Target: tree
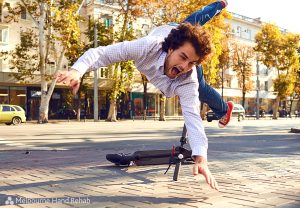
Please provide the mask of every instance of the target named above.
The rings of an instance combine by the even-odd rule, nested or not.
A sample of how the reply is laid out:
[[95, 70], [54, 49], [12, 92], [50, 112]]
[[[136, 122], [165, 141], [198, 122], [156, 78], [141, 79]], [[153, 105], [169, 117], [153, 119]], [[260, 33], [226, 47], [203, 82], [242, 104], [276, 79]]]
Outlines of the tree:
[[146, 120], [147, 114], [147, 99], [148, 95], [147, 90], [148, 80], [146, 76], [141, 73], [142, 80], [144, 92], [143, 99], [143, 108], [144, 106], [143, 113], [143, 119]]
[[222, 49], [221, 53], [219, 57], [219, 64], [216, 66], [222, 71], [218, 72], [222, 75], [218, 76], [220, 77], [219, 86], [219, 88], [221, 84], [222, 91], [222, 98], [223, 98], [224, 80], [224, 74], [225, 70], [229, 69], [230, 65], [230, 49], [229, 43], [231, 38], [228, 34], [223, 38], [221, 43], [222, 45]]
[[[300, 67], [299, 67], [296, 74], [297, 75], [296, 78], [295, 86], [294, 90], [295, 96], [298, 96], [296, 97], [300, 98]], [[300, 48], [299, 46], [297, 50], [299, 61], [300, 63]]]
[[[73, 65], [77, 60], [80, 55], [90, 48], [94, 47], [94, 38], [95, 34], [94, 29], [96, 26], [97, 30], [97, 45], [100, 46], [105, 46], [110, 44], [113, 43], [113, 28], [112, 26], [108, 27], [102, 23], [98, 20], [95, 20], [89, 17], [88, 22], [87, 29], [83, 34], [87, 37], [87, 41], [85, 44], [79, 39], [72, 41], [71, 47], [66, 54], [66, 57], [69, 61], [70, 65]], [[81, 114], [81, 110], [82, 108], [86, 109], [86, 100], [88, 96], [88, 88], [90, 87], [87, 80], [87, 74], [84, 74], [81, 79], [80, 84], [81, 82], [77, 95], [76, 104], [75, 104], [77, 108], [77, 120], [80, 121]]]
[[273, 106], [273, 118], [276, 119], [279, 106], [280, 100], [284, 99], [293, 92], [293, 87], [296, 82], [296, 73], [299, 68], [299, 59], [297, 55], [297, 48], [299, 44], [300, 37], [298, 35], [290, 33], [282, 34], [278, 27], [272, 24], [267, 24], [262, 27], [262, 31], [258, 33], [255, 38], [257, 45], [255, 49], [260, 55], [260, 60], [269, 68], [275, 67], [277, 71], [277, 77], [274, 81], [274, 91], [278, 92], [275, 102]]
[[159, 121], [163, 121], [167, 120], [165, 118], [165, 114], [166, 100], [166, 96], [162, 94], [160, 94], [160, 114]]
[[246, 93], [251, 91], [253, 88], [253, 81], [251, 80], [252, 76], [252, 65], [254, 58], [254, 52], [253, 47], [237, 42], [234, 42], [233, 44], [232, 42], [232, 53], [233, 55], [232, 60], [232, 64], [233, 70], [237, 73], [237, 77], [240, 83], [240, 87], [242, 88], [242, 104], [244, 108], [245, 106], [245, 97]]
[[[17, 46], [15, 50], [10, 52], [12, 59], [10, 63], [12, 68], [17, 70], [17, 73], [13, 74], [18, 80], [26, 80], [27, 77], [31, 77], [38, 73], [41, 78], [41, 100], [39, 110], [39, 123], [48, 123], [48, 117], [49, 101], [52, 95], [56, 81], [53, 80], [48, 89], [48, 82], [51, 78], [51, 75], [48, 71], [49, 63], [54, 63], [55, 71], [61, 69], [65, 53], [72, 47], [72, 41], [79, 39], [80, 32], [78, 22], [81, 20], [78, 14], [83, 2], [76, 1], [68, 2], [64, 1], [26, 0], [21, 0], [14, 8], [8, 7], [9, 14], [6, 18], [7, 22], [17, 21], [21, 13], [25, 10], [37, 29], [23, 31], [21, 35], [21, 43]], [[29, 59], [31, 63], [27, 63]]]
[[[111, 79], [114, 81], [113, 86], [110, 92], [110, 104], [108, 116], [106, 121], [116, 121], [116, 115], [117, 99], [121, 97], [122, 93], [126, 93], [128, 89], [132, 83], [133, 80], [134, 62], [130, 60], [114, 64], [114, 65], [109, 67], [112, 75]], [[134, 32], [132, 26], [132, 22], [139, 14], [140, 10], [137, 6], [137, 2], [132, 0], [122, 1], [124, 0], [118, 0], [117, 2], [120, 7], [118, 18], [119, 22], [116, 22], [122, 27], [114, 33], [114, 40], [117, 42], [122, 42], [126, 40], [130, 40], [134, 39]]]
[[[143, 15], [147, 17], [151, 20], [154, 25], [158, 26], [172, 22], [181, 22], [182, 20], [182, 15], [183, 9], [186, 4], [184, 1], [180, 0], [172, 0], [174, 1], [166, 0], [141, 0], [137, 2], [141, 8], [142, 6], [144, 12]], [[188, 2], [190, 1], [185, 1]]]

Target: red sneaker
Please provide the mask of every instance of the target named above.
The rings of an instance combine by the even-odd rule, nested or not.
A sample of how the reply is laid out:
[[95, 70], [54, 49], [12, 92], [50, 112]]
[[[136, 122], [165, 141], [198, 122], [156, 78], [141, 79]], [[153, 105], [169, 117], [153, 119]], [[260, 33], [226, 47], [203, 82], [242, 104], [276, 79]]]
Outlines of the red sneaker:
[[223, 4], [224, 8], [227, 7], [228, 4], [227, 0], [217, 0], [219, 1]]
[[227, 104], [228, 105], [228, 109], [226, 115], [223, 116], [219, 121], [219, 128], [225, 128], [228, 124], [230, 121], [232, 115], [232, 111], [234, 106], [234, 103], [232, 101], [228, 101]]

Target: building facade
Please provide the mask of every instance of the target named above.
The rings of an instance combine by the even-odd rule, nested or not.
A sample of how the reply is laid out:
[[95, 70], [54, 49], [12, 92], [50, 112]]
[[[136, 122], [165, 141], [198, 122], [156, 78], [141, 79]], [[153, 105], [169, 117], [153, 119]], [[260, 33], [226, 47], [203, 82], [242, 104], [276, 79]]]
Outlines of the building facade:
[[[246, 94], [246, 99], [245, 106], [246, 114], [252, 115], [256, 113], [256, 108], [257, 104], [258, 104], [260, 110], [264, 110], [266, 113], [271, 114], [273, 113], [272, 107], [275, 101], [277, 94], [274, 90], [273, 84], [273, 80], [277, 77], [277, 70], [274, 68], [268, 68], [264, 65], [256, 60], [254, 60], [252, 67], [252, 79], [255, 84], [255, 88]], [[255, 45], [255, 38], [256, 34], [260, 31], [264, 23], [258, 18], [255, 19], [234, 13], [230, 13], [232, 14], [232, 19], [228, 20], [224, 20], [231, 26], [231, 33], [235, 41], [241, 42], [242, 44], [247, 45], [254, 47]], [[225, 99], [234, 101], [241, 104], [242, 91], [241, 91], [239, 82], [234, 71], [230, 67], [225, 73], [225, 80], [226, 86], [224, 92]], [[281, 101], [279, 108], [281, 109], [285, 109], [293, 114], [297, 110], [299, 111], [299, 103], [298, 99], [292, 99], [289, 101]], [[288, 31], [281, 29], [283, 33]], [[259, 102], [257, 102], [257, 97]]]
[[[275, 69], [268, 69], [267, 67], [260, 63], [254, 58], [252, 66], [252, 81], [254, 84], [254, 88], [250, 92], [246, 93], [246, 97], [245, 106], [246, 114], [252, 115], [256, 113], [257, 99], [257, 95], [259, 99], [259, 108], [264, 109], [266, 113], [271, 113], [272, 109], [276, 96], [273, 87], [273, 79], [276, 78]], [[231, 33], [234, 41], [240, 43], [241, 47], [246, 46], [255, 47], [255, 37], [257, 33], [261, 30], [263, 23], [258, 19], [249, 18], [239, 14], [231, 13], [233, 18], [225, 21], [231, 26]], [[225, 82], [224, 97], [228, 100], [232, 100], [236, 103], [242, 104], [242, 92], [239, 81], [237, 78], [236, 74], [231, 67], [225, 71]], [[259, 83], [257, 84], [257, 79]]]

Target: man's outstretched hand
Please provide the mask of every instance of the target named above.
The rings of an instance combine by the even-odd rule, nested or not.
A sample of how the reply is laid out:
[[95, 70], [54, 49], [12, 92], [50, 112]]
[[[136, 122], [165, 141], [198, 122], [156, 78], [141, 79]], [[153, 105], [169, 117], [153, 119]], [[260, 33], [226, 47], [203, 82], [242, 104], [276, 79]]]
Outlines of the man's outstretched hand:
[[214, 177], [211, 173], [208, 167], [207, 161], [206, 158], [205, 158], [201, 156], [194, 156], [194, 159], [195, 163], [193, 167], [193, 174], [196, 175], [201, 174], [205, 177], [206, 181], [211, 187], [212, 188], [216, 190], [220, 190], [219, 189], [218, 185]]
[[77, 95], [76, 94], [78, 91], [80, 84], [81, 77], [79, 72], [77, 70], [73, 69], [72, 69], [68, 71], [59, 71], [54, 75], [54, 79], [56, 79], [57, 83], [62, 83], [69, 86], [71, 89], [73, 95]]

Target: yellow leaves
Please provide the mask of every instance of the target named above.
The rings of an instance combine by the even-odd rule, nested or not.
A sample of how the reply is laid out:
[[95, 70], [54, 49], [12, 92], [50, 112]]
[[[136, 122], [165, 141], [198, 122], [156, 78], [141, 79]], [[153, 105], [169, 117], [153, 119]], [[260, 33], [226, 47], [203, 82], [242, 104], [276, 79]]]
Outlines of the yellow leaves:
[[296, 70], [300, 68], [299, 60], [299, 56], [297, 53], [297, 49], [299, 45], [300, 41], [300, 36], [295, 34], [289, 33], [281, 33], [278, 27], [274, 25], [270, 24], [263, 25], [262, 31], [255, 37], [257, 45], [255, 49], [257, 51], [260, 53], [260, 60], [268, 67], [275, 67], [278, 72], [278, 78], [274, 82], [274, 90], [277, 91], [280, 98], [284, 98], [292, 93], [295, 87], [297, 74]]
[[283, 99], [287, 96], [291, 95], [294, 89], [294, 85], [296, 80], [295, 81], [295, 76], [292, 75], [288, 76], [284, 75], [286, 74], [280, 74], [274, 81], [274, 90], [278, 92], [279, 97]]
[[296, 49], [300, 39], [298, 35], [292, 34], [290, 33], [286, 34], [282, 34], [277, 26], [271, 24], [267, 24], [262, 27], [261, 33], [260, 31], [255, 38], [257, 45], [254, 49], [261, 54], [262, 61], [268, 68], [275, 67], [279, 70], [287, 70], [292, 67], [293, 68], [297, 65], [296, 56], [297, 58], [297, 53]]

